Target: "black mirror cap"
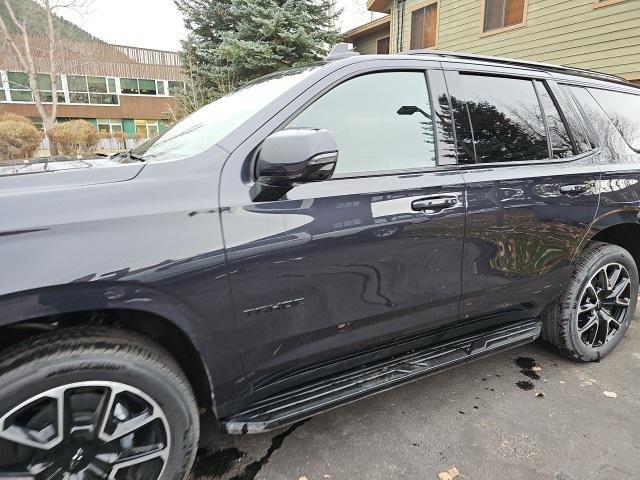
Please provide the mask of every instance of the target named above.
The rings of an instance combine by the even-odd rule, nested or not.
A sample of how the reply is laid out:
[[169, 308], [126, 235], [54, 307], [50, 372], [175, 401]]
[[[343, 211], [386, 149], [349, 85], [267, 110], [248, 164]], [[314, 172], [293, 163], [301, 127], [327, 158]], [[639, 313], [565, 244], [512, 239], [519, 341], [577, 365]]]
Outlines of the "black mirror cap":
[[277, 132], [268, 137], [263, 143], [257, 156], [256, 173], [259, 182], [266, 182], [272, 184], [289, 184], [300, 182], [325, 180], [331, 177], [336, 165], [338, 150], [335, 140], [329, 131], [321, 129], [286, 129]]
[[279, 199], [297, 183], [322, 181], [330, 178], [335, 170], [338, 156], [338, 147], [333, 137], [329, 131], [322, 129], [303, 129], [287, 129], [276, 132], [270, 136], [263, 142], [257, 155], [255, 171], [257, 179], [256, 183], [252, 189], [254, 201], [261, 201]]

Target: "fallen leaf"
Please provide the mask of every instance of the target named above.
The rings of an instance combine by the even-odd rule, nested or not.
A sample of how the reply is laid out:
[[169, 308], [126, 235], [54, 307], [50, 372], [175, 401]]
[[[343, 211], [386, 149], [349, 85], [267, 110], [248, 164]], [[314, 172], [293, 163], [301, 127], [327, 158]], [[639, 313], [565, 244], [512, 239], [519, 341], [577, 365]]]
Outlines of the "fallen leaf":
[[543, 392], [538, 392], [534, 395], [537, 397], [541, 398], [545, 397], [545, 393]]
[[532, 366], [532, 370], [536, 372], [538, 372], [542, 370], [542, 368], [538, 366], [534, 366], [533, 368]]
[[308, 480], [306, 476], [303, 476], [298, 479], [299, 480]]
[[451, 465], [453, 466], [448, 467], [446, 471], [440, 472], [438, 475], [438, 479], [441, 480], [453, 480], [457, 478], [460, 474], [460, 473], [458, 469], [455, 465]]
[[603, 392], [606, 397], [613, 398], [617, 398], [617, 394], [618, 393], [614, 392], [605, 391]]

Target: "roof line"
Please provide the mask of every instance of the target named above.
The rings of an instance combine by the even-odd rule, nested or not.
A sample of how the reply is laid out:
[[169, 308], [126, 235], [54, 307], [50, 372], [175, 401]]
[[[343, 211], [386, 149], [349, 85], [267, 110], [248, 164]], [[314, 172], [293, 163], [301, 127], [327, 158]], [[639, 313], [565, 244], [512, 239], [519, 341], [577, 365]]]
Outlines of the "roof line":
[[469, 53], [448, 51], [432, 50], [411, 50], [400, 53], [408, 55], [430, 55], [458, 59], [465, 59], [485, 61], [489, 61], [495, 63], [516, 66], [520, 66], [544, 70], [557, 73], [574, 74], [580, 76], [604, 80], [613, 81], [627, 85], [638, 86], [633, 84], [626, 79], [616, 75], [575, 67], [566, 66], [526, 60], [516, 59]]

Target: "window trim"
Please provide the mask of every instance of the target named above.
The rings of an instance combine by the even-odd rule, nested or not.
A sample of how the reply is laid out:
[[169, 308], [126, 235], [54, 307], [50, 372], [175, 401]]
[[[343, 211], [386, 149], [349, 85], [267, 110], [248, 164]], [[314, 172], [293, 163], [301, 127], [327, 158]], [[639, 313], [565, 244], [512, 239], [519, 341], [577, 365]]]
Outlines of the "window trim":
[[593, 0], [592, 4], [592, 8], [595, 9], [602, 8], [617, 4], [625, 1], [627, 0], [608, 0], [601, 2], [596, 1], [598, 0]]
[[439, 35], [440, 13], [440, 6], [441, 0], [425, 0], [410, 7], [408, 12], [409, 16], [408, 41], [409, 47], [411, 50], [411, 40], [412, 30], [411, 30], [413, 14], [416, 11], [434, 4], [436, 4], [436, 24], [435, 41], [433, 47], [425, 47], [421, 48], [426, 50], [433, 49], [437, 49], [439, 42]]
[[[487, 0], [480, 0], [481, 4], [480, 19], [480, 36], [481, 38], [490, 36], [525, 27], [527, 26], [529, 0], [524, 0], [523, 13], [522, 22], [512, 25], [491, 30], [485, 31], [485, 16], [486, 4]], [[625, 1], [623, 0], [612, 0], [615, 1]]]

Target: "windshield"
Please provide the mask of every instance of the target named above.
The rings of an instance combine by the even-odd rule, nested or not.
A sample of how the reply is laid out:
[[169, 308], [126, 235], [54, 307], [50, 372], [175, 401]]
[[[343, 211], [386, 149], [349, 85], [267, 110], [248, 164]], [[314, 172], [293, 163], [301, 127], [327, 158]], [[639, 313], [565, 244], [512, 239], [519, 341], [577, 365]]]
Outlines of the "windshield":
[[202, 152], [218, 142], [280, 95], [319, 68], [319, 64], [308, 67], [291, 69], [257, 79], [244, 87], [223, 97], [203, 107], [176, 124], [166, 131], [133, 150], [133, 154], [145, 160], [171, 160], [190, 156]]

